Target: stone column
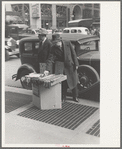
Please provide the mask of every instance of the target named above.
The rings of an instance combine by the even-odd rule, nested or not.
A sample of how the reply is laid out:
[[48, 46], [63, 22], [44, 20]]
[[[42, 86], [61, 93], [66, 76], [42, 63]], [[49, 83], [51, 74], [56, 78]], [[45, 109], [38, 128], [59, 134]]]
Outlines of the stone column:
[[92, 15], [92, 19], [94, 16], [94, 4], [92, 4], [92, 13], [91, 11]]
[[12, 9], [11, 4], [5, 4], [6, 11], [12, 11]]
[[39, 18], [37, 18], [37, 23], [36, 21], [37, 28], [43, 27], [41, 25], [41, 4], [37, 4], [39, 5]]
[[36, 4], [35, 8], [36, 10], [36, 6], [38, 8], [37, 12], [39, 13], [37, 14], [35, 13], [34, 15], [34, 11], [35, 11], [33, 7], [34, 7], [35, 4], [31, 4], [29, 5], [30, 9], [30, 27], [33, 28], [37, 28], [41, 27], [41, 11], [40, 4]]
[[52, 4], [52, 28], [55, 29], [56, 29], [57, 24], [56, 20], [57, 22], [56, 17], [56, 4]]
[[68, 8], [70, 8], [70, 22], [72, 20], [73, 16], [74, 5], [72, 5]]
[[66, 7], [66, 27], [68, 27], [68, 7]]

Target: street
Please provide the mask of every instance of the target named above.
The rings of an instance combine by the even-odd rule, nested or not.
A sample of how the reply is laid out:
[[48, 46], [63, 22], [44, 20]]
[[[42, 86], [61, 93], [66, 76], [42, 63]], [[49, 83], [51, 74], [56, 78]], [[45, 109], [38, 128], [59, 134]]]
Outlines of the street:
[[[62, 110], [59, 110], [59, 116], [57, 116], [57, 111], [55, 115], [55, 110], [51, 111], [53, 112], [51, 119], [55, 119], [56, 117], [58, 118], [54, 124], [51, 124], [49, 120], [48, 125], [47, 123], [35, 120], [30, 120], [27, 116], [26, 120], [24, 117], [17, 115], [20, 114], [28, 109], [33, 108], [32, 99], [32, 92], [29, 90], [23, 89], [21, 85], [19, 80], [17, 81], [12, 80], [12, 75], [16, 74], [18, 69], [21, 65], [21, 63], [20, 59], [15, 56], [11, 56], [9, 60], [5, 62], [5, 95], [5, 107], [6, 119], [5, 126], [6, 130], [5, 134], [6, 138], [6, 143], [9, 144], [20, 143], [18, 144], [24, 143], [22, 144], [29, 143], [27, 144], [33, 143], [37, 143], [54, 144], [58, 144], [63, 147], [73, 143], [74, 144], [80, 144], [84, 143], [91, 144], [91, 143], [98, 144], [100, 139], [99, 133], [95, 136], [96, 135], [90, 135], [90, 133], [87, 134], [99, 119], [99, 103], [97, 102], [92, 102], [87, 100], [81, 99], [80, 100], [79, 104], [74, 103], [70, 100], [69, 96], [67, 101], [63, 106]], [[67, 128], [66, 126], [62, 127], [63, 124], [67, 125], [68, 119], [67, 120], [63, 122], [64, 117], [66, 117], [70, 116], [68, 111], [67, 116], [65, 112], [64, 114], [61, 112], [66, 111], [69, 105], [72, 112], [75, 106], [81, 110], [80, 113], [82, 112], [82, 106], [85, 108], [93, 108], [92, 110], [90, 109], [89, 110], [94, 112], [89, 115], [89, 111], [86, 115], [82, 114], [80, 115], [85, 117], [84, 118], [83, 124], [82, 121], [82, 117], [76, 119], [78, 120], [79, 119], [78, 126], [72, 126], [75, 128], [71, 129]], [[72, 125], [72, 119], [76, 117], [71, 114], [71, 121], [69, 125], [68, 126]], [[48, 116], [50, 120], [50, 113], [48, 113], [48, 114], [45, 118], [45, 120]], [[57, 125], [57, 121], [60, 121], [61, 119], [62, 124], [58, 123]], [[38, 112], [42, 112], [40, 110], [36, 109]], [[95, 127], [99, 126], [99, 122], [98, 123]], [[80, 110], [75, 110], [76, 113]], [[35, 112], [33, 110], [32, 116]], [[98, 127], [97, 131], [99, 132], [99, 127]], [[28, 134], [30, 134], [30, 136], [28, 139]], [[12, 132], [10, 128], [10, 126], [12, 128]], [[73, 113], [75, 114], [73, 115], [79, 115], [77, 114]], [[65, 145], [60, 145], [63, 143]], [[15, 137], [16, 135], [16, 139], [14, 139]], [[91, 130], [94, 131], [94, 129]], [[66, 110], [65, 108], [66, 105]], [[72, 105], [72, 110], [71, 108]], [[24, 137], [23, 135], [24, 132]]]

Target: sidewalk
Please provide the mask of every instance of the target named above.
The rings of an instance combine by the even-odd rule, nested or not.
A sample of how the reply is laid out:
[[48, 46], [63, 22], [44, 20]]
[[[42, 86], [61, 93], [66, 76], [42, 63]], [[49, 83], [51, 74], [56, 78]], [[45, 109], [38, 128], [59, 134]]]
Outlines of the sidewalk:
[[[100, 137], [96, 136], [86, 133], [100, 118], [99, 114], [99, 103], [97, 102], [81, 99], [77, 106], [83, 105], [85, 106], [98, 108], [94, 113], [73, 130], [62, 127], [41, 121], [37, 121], [36, 119], [36, 115], [40, 115], [38, 113], [39, 109], [37, 112], [34, 112], [31, 114], [35, 115], [35, 119], [22, 117], [17, 115], [28, 109], [34, 106], [30, 99], [32, 94], [32, 91], [27, 90], [18, 88], [8, 87], [6, 85], [5, 90], [8, 95], [10, 94], [14, 96], [14, 94], [18, 95], [15, 100], [17, 101], [17, 98], [21, 98], [24, 102], [26, 100], [29, 102], [24, 105], [8, 113], [5, 113], [5, 144], [3, 145], [10, 147], [16, 146], [16, 147], [20, 146], [24, 147], [28, 146], [29, 143], [29, 147], [37, 147], [35, 146], [41, 147], [45, 146], [46, 147], [62, 147], [67, 145], [71, 147], [81, 146], [80, 144], [88, 145], [92, 144], [96, 144], [96, 145], [100, 143]], [[69, 104], [73, 105], [74, 103], [73, 101], [69, 100], [67, 100], [65, 104]], [[70, 100], [70, 97], [66, 98]]]

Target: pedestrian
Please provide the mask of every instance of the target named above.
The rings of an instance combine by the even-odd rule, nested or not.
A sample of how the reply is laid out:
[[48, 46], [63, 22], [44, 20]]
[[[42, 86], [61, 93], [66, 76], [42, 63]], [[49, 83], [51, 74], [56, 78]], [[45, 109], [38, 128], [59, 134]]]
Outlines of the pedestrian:
[[78, 95], [77, 90], [78, 77], [77, 73], [78, 65], [79, 65], [75, 51], [70, 41], [65, 41], [61, 40], [60, 35], [58, 34], [53, 34], [52, 37], [52, 43], [51, 52], [48, 59], [47, 58], [46, 66], [46, 70], [44, 72], [45, 75], [48, 75], [49, 73], [50, 65], [51, 67], [52, 63], [56, 64], [57, 60], [58, 61], [63, 63], [62, 68], [62, 70], [63, 74], [67, 76], [67, 80], [62, 82], [62, 101], [65, 101], [66, 99], [67, 88], [71, 89], [72, 91], [73, 100], [77, 102], [78, 102], [77, 93]]
[[39, 63], [45, 63], [49, 55], [51, 47], [51, 43], [47, 37], [46, 37], [48, 33], [46, 29], [42, 28], [40, 28], [38, 33], [38, 37], [40, 42], [39, 43], [38, 58]]
[[7, 42], [7, 45], [13, 50], [15, 50], [17, 45], [15, 38], [14, 40], [11, 36], [7, 37], [9, 38]]

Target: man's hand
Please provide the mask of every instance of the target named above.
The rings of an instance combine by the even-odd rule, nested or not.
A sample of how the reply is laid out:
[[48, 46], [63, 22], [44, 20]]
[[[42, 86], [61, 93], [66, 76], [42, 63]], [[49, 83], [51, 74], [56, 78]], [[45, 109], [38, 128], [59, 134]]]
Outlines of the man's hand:
[[44, 75], [46, 76], [49, 75], [49, 71], [44, 71]]

